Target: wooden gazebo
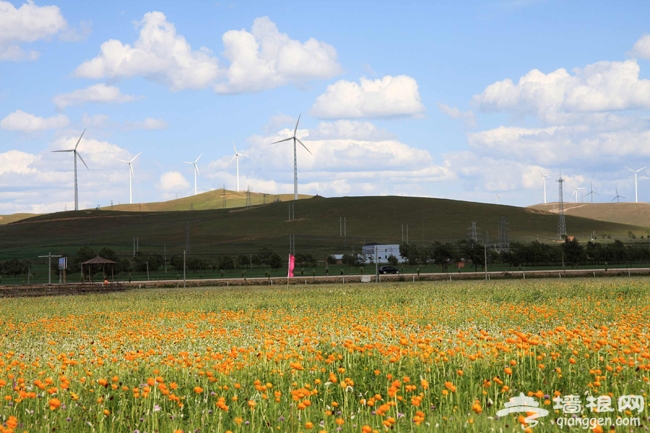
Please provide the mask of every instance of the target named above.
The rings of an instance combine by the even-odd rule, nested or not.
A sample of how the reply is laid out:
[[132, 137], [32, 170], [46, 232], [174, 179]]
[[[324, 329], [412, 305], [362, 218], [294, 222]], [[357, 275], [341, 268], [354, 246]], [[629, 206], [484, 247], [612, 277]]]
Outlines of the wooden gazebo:
[[111, 280], [115, 279], [114, 278], [114, 266], [117, 262], [103, 258], [98, 255], [94, 258], [82, 263], [81, 264], [81, 271], [83, 279], [85, 280], [84, 266], [88, 266], [89, 270], [90, 270], [89, 275], [89, 281], [92, 282], [92, 272], [93, 266], [101, 266], [103, 270], [105, 277], [107, 274], [106, 269], [110, 264], [111, 272]]

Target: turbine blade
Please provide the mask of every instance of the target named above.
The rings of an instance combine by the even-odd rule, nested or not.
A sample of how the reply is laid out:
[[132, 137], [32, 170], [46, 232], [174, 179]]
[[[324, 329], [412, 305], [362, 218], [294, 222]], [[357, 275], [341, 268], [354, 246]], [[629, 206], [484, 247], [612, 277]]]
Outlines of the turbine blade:
[[74, 148], [74, 150], [76, 150], [85, 132], [85, 129], [84, 129]]
[[300, 139], [296, 138], [295, 138], [309, 153], [313, 155], [311, 151], [304, 145]]
[[62, 152], [74, 152], [74, 150], [57, 150], [53, 151], [50, 152], [57, 152], [55, 153]]
[[238, 156], [247, 157], [249, 156], [241, 153], [239, 153]]
[[293, 136], [295, 137], [297, 132], [298, 125], [300, 120], [301, 115], [300, 113], [295, 127]]
[[134, 171], [132, 166], [129, 162], [129, 167], [132, 177], [136, 177], [134, 175]]
[[130, 161], [122, 160], [117, 158], [115, 159], [121, 162], [125, 162], [124, 163], [130, 164]]
[[89, 169], [87, 165], [79, 153], [75, 150], [75, 155], [79, 157], [79, 158], [89, 171]]
[[197, 165], [195, 163], [194, 167], [199, 175], [200, 175], [200, 171]]
[[131, 162], [135, 161], [136, 157], [137, 159], [138, 157], [142, 152], [138, 153], [133, 159], [132, 158], [130, 162], [133, 163]]
[[233, 142], [232, 145], [233, 143], [233, 148], [235, 152], [236, 155], [237, 153], [237, 151], [234, 140]]
[[639, 172], [647, 168], [647, 167], [648, 166], [644, 167], [638, 170]]
[[182, 163], [190, 164], [194, 164], [194, 162], [184, 162]]
[[236, 159], [238, 155], [236, 153], [236, 156], [235, 154], [229, 162], [230, 163]]
[[194, 163], [196, 164], [203, 154], [203, 153], [199, 155], [199, 158], [198, 156]]
[[289, 138], [284, 139], [271, 143], [272, 144], [273, 144], [289, 141], [293, 139], [293, 137], [289, 137]]
[[630, 171], [634, 172], [635, 171], [630, 168], [626, 166], [625, 168], [629, 170]]

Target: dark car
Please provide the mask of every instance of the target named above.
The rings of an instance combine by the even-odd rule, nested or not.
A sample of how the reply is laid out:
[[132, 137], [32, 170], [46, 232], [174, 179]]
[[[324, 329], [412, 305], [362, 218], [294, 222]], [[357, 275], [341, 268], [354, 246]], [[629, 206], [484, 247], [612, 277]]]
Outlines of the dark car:
[[383, 266], [379, 268], [379, 274], [399, 274], [399, 270], [397, 268], [390, 266]]

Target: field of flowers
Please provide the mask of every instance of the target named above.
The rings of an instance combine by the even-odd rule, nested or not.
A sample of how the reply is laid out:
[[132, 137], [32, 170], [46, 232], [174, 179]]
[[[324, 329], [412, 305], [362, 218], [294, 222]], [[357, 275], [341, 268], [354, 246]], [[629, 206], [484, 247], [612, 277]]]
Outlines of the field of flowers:
[[[617, 420], [639, 417], [642, 427], [617, 426], [615, 431], [647, 431], [650, 364], [650, 279], [621, 278], [584, 280], [359, 284], [344, 286], [144, 290], [113, 294], [0, 300], [0, 432], [324, 432], [492, 432], [611, 431], [605, 423], [559, 428], [557, 418], [587, 419], [594, 416], [594, 398], [599, 397], [596, 416]], [[509, 400], [518, 396], [530, 402], [532, 410], [497, 416]], [[620, 408], [620, 396], [636, 395], [636, 403]], [[532, 420], [530, 415], [541, 408], [549, 414]], [[612, 400], [612, 412], [602, 403]]]

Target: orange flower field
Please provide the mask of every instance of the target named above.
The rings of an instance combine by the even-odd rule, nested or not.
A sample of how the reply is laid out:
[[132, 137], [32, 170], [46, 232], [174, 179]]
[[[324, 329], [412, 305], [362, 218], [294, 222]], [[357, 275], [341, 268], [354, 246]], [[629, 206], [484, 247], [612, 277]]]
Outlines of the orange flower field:
[[650, 286], [647, 279], [618, 279], [356, 284], [352, 285], [146, 290], [87, 296], [2, 299], [0, 306], [1, 335], [0, 340], [0, 432], [388, 432], [455, 432], [648, 431], [648, 395], [650, 371]]

